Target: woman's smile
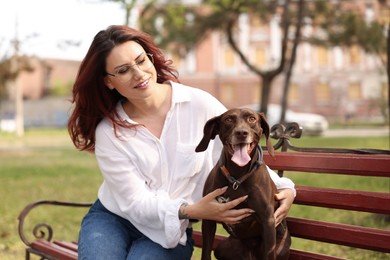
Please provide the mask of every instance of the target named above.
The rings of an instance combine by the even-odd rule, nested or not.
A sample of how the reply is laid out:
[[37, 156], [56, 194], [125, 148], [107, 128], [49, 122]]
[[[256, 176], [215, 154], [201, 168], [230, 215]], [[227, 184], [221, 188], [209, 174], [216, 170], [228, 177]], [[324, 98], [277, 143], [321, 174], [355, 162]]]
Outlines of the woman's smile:
[[146, 89], [149, 85], [149, 79], [148, 79], [144, 81], [139, 84], [138, 84], [132, 88], [137, 89]]

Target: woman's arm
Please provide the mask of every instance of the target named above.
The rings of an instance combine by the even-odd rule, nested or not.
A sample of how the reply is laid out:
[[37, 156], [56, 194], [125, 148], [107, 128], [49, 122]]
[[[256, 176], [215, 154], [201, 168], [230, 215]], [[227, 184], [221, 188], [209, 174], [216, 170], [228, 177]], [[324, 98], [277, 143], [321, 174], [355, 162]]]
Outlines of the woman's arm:
[[280, 201], [280, 205], [274, 213], [275, 221], [276, 226], [280, 224], [283, 219], [287, 217], [289, 211], [296, 195], [295, 184], [289, 179], [285, 177], [280, 177], [272, 170], [267, 166], [268, 171], [277, 188], [279, 192], [279, 193], [275, 195], [276, 200]]
[[279, 201], [280, 205], [276, 210], [274, 214], [275, 220], [275, 224], [276, 226], [280, 224], [282, 220], [286, 218], [291, 207], [295, 197], [295, 192], [291, 189], [288, 188], [286, 189], [279, 190], [279, 193], [275, 195], [275, 199]]
[[[125, 142], [115, 136], [111, 129], [111, 127], [108, 123], [106, 126], [99, 125], [96, 135], [96, 143], [95, 154], [101, 172], [105, 180], [99, 190], [99, 199], [106, 208], [112, 212], [128, 220], [140, 231], [154, 241], [166, 248], [171, 248], [176, 246], [178, 242], [185, 242], [183, 235], [188, 224], [186, 220], [178, 220], [177, 215], [179, 208], [186, 200], [180, 199], [171, 199], [168, 193], [162, 189], [155, 189], [150, 186], [151, 180], [151, 176], [140, 172], [141, 160], [143, 165], [147, 164], [149, 159], [154, 160], [159, 156], [153, 153], [154, 151], [149, 149], [147, 153], [143, 150], [139, 151], [134, 147], [130, 147], [129, 143], [139, 142], [140, 138]], [[128, 138], [126, 135], [121, 138]], [[134, 159], [136, 153], [136, 159]]]

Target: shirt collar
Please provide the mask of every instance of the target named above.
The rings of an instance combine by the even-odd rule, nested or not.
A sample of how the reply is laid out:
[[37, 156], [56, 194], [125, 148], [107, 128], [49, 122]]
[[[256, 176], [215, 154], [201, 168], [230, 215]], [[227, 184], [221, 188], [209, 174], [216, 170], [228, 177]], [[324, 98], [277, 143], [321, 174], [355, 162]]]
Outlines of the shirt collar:
[[190, 95], [187, 89], [181, 84], [176, 82], [170, 81], [169, 81], [165, 83], [167, 83], [171, 85], [172, 87], [172, 107], [177, 103], [189, 102], [191, 99]]

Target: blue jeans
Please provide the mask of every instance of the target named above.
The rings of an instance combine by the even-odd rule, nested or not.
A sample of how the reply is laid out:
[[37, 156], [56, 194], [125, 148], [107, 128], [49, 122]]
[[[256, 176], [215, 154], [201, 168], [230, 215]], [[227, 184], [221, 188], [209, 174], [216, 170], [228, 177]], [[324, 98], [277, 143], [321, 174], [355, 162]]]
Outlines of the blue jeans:
[[187, 242], [185, 246], [180, 244], [176, 247], [171, 249], [167, 249], [149, 239], [139, 231], [127, 220], [110, 212], [97, 200], [83, 219], [79, 236], [79, 240], [78, 255], [80, 260], [97, 260], [101, 259], [108, 260], [153, 260], [157, 259], [162, 260], [181, 260], [190, 259], [193, 252], [194, 244], [192, 237], [192, 229], [187, 229]]

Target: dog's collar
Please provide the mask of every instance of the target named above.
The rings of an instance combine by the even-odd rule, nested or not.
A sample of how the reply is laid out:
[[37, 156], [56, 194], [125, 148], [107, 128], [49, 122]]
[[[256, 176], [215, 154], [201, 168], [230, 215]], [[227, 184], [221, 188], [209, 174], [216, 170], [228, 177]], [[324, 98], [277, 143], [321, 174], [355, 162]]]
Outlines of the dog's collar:
[[252, 163], [250, 167], [249, 172], [241, 177], [242, 178], [237, 179], [232, 176], [227, 169], [223, 163], [220, 167], [220, 168], [222, 172], [230, 183], [232, 184], [233, 190], [237, 190], [240, 185], [248, 178], [249, 178], [252, 173], [262, 164], [262, 160], [263, 156], [262, 150], [260, 145], [257, 146], [258, 157], [256, 161]]

